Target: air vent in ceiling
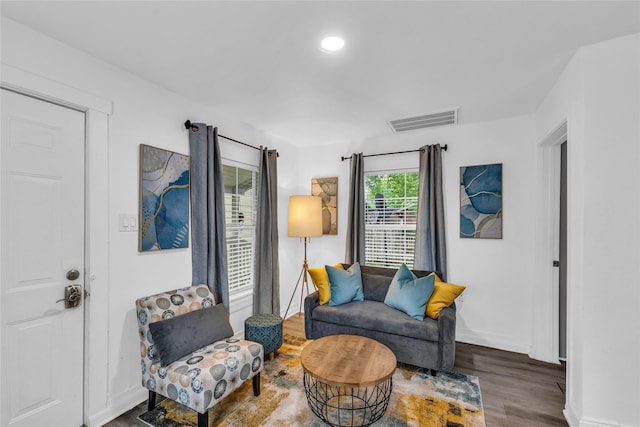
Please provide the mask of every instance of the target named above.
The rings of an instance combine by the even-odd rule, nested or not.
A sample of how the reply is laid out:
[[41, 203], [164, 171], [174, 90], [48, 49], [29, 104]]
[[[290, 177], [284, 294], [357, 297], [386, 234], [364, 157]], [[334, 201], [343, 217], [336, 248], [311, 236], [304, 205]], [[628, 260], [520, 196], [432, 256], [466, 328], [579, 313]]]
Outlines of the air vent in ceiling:
[[448, 110], [416, 117], [388, 121], [388, 123], [395, 132], [400, 132], [421, 129], [431, 127], [453, 124], [457, 124], [457, 118], [458, 108]]

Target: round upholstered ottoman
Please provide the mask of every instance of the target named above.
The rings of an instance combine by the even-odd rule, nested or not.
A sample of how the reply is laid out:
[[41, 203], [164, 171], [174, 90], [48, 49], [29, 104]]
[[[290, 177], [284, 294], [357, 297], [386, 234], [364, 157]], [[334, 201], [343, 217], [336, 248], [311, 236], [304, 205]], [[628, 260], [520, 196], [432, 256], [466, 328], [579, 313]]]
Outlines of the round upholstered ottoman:
[[275, 356], [275, 352], [281, 347], [283, 342], [282, 323], [282, 318], [276, 314], [258, 314], [250, 317], [245, 320], [245, 339], [251, 341], [257, 342], [263, 345], [265, 356], [272, 354]]

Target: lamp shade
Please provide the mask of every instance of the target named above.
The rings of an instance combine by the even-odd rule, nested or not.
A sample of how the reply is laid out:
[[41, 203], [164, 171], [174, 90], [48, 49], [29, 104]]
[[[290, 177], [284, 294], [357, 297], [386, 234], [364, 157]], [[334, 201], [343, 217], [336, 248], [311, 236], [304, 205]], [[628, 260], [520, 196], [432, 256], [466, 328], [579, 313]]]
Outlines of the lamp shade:
[[318, 237], [323, 235], [322, 220], [322, 201], [320, 197], [314, 196], [290, 196], [289, 200], [288, 219], [288, 237]]

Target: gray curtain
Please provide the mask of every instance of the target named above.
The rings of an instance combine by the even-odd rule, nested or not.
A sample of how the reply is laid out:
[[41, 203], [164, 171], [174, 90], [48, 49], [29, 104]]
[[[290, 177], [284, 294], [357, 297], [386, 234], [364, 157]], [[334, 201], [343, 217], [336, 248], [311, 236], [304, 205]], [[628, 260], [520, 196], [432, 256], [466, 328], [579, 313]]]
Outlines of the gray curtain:
[[420, 153], [419, 176], [419, 188], [417, 218], [416, 240], [414, 262], [414, 269], [436, 271], [441, 272], [442, 280], [446, 281], [447, 270], [446, 265], [446, 249], [445, 226], [442, 178], [441, 146], [438, 144], [423, 146]]
[[202, 123], [196, 123], [189, 129], [190, 163], [191, 225], [192, 249], [192, 284], [207, 284], [213, 293], [217, 303], [221, 303], [229, 309], [228, 279], [224, 200], [221, 159], [217, 133], [217, 129]]
[[277, 151], [261, 147], [261, 156], [259, 172], [258, 205], [256, 237], [256, 251], [254, 301], [254, 314], [267, 313], [274, 313], [280, 315], [279, 260], [278, 250], [277, 181]]
[[365, 257], [365, 208], [364, 185], [363, 153], [354, 153], [351, 157], [348, 212], [347, 227], [345, 258], [345, 263], [353, 263], [358, 262], [364, 265]]

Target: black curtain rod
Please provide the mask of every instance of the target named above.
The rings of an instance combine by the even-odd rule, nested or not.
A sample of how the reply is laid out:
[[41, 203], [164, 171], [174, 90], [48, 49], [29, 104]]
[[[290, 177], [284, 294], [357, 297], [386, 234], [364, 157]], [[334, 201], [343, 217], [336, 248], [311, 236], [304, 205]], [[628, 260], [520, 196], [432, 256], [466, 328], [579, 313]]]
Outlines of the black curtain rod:
[[[257, 147], [241, 141], [228, 137], [221, 134], [218, 134], [219, 137], [226, 139], [251, 148], [258, 150], [260, 150], [260, 147]], [[186, 120], [184, 124], [184, 125], [186, 129], [190, 129], [195, 126], [190, 120]], [[276, 153], [277, 157], [279, 157], [279, 153], [277, 151]], [[193, 130], [197, 130], [197, 127], [196, 129]]]
[[[421, 147], [420, 149], [401, 151], [392, 152], [384, 153], [371, 154], [367, 155], [363, 155], [363, 159], [365, 157], [372, 157], [390, 155], [409, 153], [416, 152], [422, 152], [424, 151]], [[342, 156], [340, 161], [344, 161], [352, 158], [352, 156], [350, 156], [346, 157]], [[447, 151], [448, 146], [446, 143], [442, 148], [443, 151]]]

